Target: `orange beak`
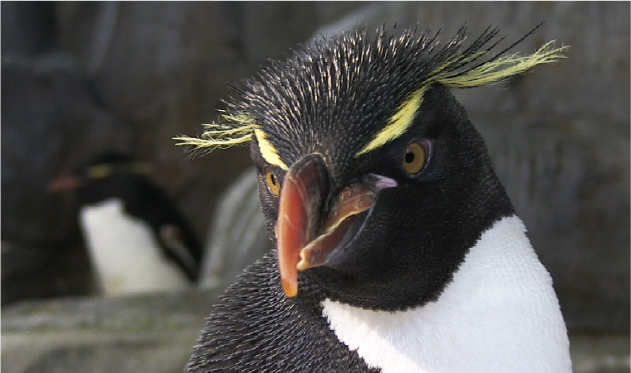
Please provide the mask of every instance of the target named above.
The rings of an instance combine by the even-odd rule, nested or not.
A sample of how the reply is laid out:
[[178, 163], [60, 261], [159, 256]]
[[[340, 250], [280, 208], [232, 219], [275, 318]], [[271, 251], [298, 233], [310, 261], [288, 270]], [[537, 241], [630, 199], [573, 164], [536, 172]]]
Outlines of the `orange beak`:
[[287, 297], [297, 296], [298, 290], [298, 272], [314, 267], [326, 264], [347, 234], [353, 234], [349, 228], [359, 214], [370, 209], [375, 201], [377, 193], [381, 189], [396, 186], [396, 181], [385, 177], [371, 174], [363, 180], [352, 183], [334, 195], [330, 193], [329, 174], [323, 159], [319, 154], [311, 154], [302, 158], [292, 165], [284, 178], [280, 196], [278, 219], [275, 228], [277, 240], [280, 277], [283, 290]]

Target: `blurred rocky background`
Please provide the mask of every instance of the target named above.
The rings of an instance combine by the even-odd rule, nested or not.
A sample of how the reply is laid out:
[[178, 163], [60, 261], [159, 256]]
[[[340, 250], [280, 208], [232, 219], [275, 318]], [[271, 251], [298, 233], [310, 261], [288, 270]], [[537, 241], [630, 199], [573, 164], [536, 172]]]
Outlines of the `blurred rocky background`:
[[[447, 40], [467, 21], [471, 39], [489, 25], [500, 26], [506, 47], [544, 20], [538, 31], [517, 46], [516, 51], [530, 53], [550, 39], [571, 47], [567, 59], [495, 86], [455, 92], [487, 140], [496, 171], [505, 184], [518, 213], [526, 223], [533, 246], [552, 275], [570, 332], [583, 336], [574, 346], [598, 346], [602, 359], [589, 360], [590, 352], [579, 352], [574, 371], [628, 371], [630, 210], [629, 168], [630, 126], [629, 3], [573, 2], [432, 3], [316, 2], [157, 2], [1, 2], [2, 71], [1, 106], [2, 134], [2, 361], [15, 371], [98, 371], [180, 371], [216, 292], [121, 300], [87, 298], [24, 302], [28, 299], [92, 295], [91, 269], [78, 227], [76, 199], [50, 194], [45, 188], [53, 176], [76, 169], [97, 153], [114, 148], [156, 165], [153, 179], [175, 199], [202, 239], [217, 240], [209, 235], [212, 217], [229, 185], [249, 166], [247, 147], [224, 150], [191, 160], [171, 139], [178, 134], [198, 135], [202, 123], [213, 121], [230, 91], [226, 84], [254, 74], [270, 58], [280, 58], [298, 43], [359, 26], [375, 29], [381, 25], [441, 29], [442, 40]], [[111, 361], [133, 352], [136, 359], [97, 370], [95, 361]], [[623, 347], [608, 347], [602, 335], [622, 335]], [[187, 338], [164, 338], [185, 329]], [[39, 344], [32, 345], [24, 331], [36, 336]], [[67, 341], [48, 355], [58, 340]], [[19, 354], [27, 344], [34, 350]], [[157, 354], [171, 363], [159, 363]]]

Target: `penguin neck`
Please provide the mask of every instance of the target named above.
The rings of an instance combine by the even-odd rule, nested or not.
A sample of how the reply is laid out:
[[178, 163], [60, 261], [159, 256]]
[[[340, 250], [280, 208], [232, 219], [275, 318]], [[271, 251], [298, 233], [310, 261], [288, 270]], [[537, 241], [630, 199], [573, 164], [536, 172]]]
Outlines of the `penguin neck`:
[[520, 219], [513, 215], [500, 220], [482, 234], [437, 300], [409, 310], [392, 312], [364, 309], [328, 299], [321, 302], [323, 315], [338, 338], [352, 350], [356, 350], [369, 366], [387, 372], [467, 371], [473, 372], [494, 371], [528, 372], [539, 371], [536, 367], [558, 367], [557, 371], [568, 371], [569, 358], [566, 353], [568, 344], [564, 323], [549, 275], [538, 259], [525, 234], [525, 229]]

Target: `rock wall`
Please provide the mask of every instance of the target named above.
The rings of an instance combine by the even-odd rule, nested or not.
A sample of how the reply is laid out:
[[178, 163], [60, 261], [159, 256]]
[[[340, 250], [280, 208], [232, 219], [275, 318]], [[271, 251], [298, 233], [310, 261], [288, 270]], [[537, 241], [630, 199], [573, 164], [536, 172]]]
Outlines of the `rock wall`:
[[55, 174], [73, 169], [101, 150], [117, 148], [156, 165], [155, 180], [175, 198], [203, 238], [220, 194], [249, 164], [246, 148], [230, 149], [192, 160], [171, 139], [177, 134], [199, 134], [202, 123], [214, 120], [221, 105], [220, 98], [231, 94], [225, 84], [252, 75], [267, 58], [282, 58], [283, 51], [316, 35], [336, 32], [358, 24], [412, 26], [442, 28], [442, 38], [449, 38], [467, 21], [471, 38], [490, 24], [499, 26], [507, 37], [503, 45], [509, 45], [544, 20], [543, 25], [515, 49], [527, 53], [551, 39], [571, 46], [568, 59], [495, 86], [456, 92], [472, 119], [486, 137], [497, 171], [527, 227], [536, 250], [552, 275], [569, 325], [576, 330], [629, 330], [629, 3], [505, 3], [296, 3], [292, 2], [272, 3], [12, 3], [2, 2], [2, 303], [24, 298], [89, 293], [89, 268], [76, 225], [76, 203], [72, 198], [47, 195], [46, 184]]

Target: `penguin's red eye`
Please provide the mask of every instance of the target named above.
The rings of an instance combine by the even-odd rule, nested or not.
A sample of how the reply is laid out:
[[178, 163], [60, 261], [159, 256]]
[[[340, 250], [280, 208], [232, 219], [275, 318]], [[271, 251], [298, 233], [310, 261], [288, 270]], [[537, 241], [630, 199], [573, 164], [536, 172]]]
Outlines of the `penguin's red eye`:
[[402, 158], [401, 166], [406, 173], [410, 175], [414, 175], [422, 171], [426, 163], [427, 155], [425, 149], [421, 144], [416, 143], [412, 143], [407, 146]]
[[273, 195], [278, 196], [280, 191], [280, 184], [274, 173], [267, 167], [263, 169], [263, 173], [268, 190], [273, 194]]

